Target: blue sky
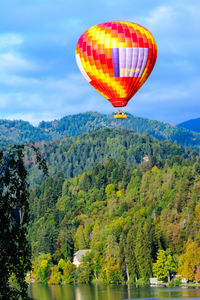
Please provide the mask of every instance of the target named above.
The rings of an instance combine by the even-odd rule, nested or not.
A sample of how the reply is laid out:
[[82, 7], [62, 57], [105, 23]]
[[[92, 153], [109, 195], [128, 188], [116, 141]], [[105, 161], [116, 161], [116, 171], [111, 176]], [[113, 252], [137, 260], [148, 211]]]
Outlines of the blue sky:
[[188, 0], [119, 0], [87, 0], [83, 1], [79, 0], [72, 1], [62, 0], [0, 0], [0, 119], [20, 119], [27, 120], [36, 125], [40, 120], [51, 120], [60, 118], [66, 115], [92, 110], [104, 113], [112, 113], [114, 110], [110, 103], [95, 91], [82, 76], [76, 64], [75, 57], [75, 49], [78, 38], [84, 31], [95, 24], [111, 20], [123, 20], [138, 23], [148, 28], [155, 37], [158, 48], [158, 57], [156, 65], [148, 80], [133, 99], [128, 104], [126, 111], [138, 116], [145, 117], [175, 124], [188, 119], [200, 117], [200, 77], [199, 73], [200, 65], [200, 0]]

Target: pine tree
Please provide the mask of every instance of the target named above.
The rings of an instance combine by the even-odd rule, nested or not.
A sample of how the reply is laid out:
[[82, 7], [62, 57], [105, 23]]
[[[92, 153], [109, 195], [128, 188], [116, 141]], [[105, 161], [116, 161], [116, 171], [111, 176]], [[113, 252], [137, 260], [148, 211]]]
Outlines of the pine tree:
[[75, 250], [87, 249], [88, 247], [87, 243], [85, 239], [84, 230], [82, 225], [80, 225], [77, 230], [75, 236], [75, 246], [74, 244]]
[[127, 265], [126, 264], [127, 279], [131, 281], [129, 282], [133, 282], [137, 281], [138, 277], [138, 268], [136, 259], [135, 255], [136, 239], [136, 234], [137, 232], [135, 227], [132, 227], [129, 231], [127, 235], [126, 245], [125, 248], [125, 253]]
[[144, 279], [146, 280], [150, 278], [152, 274], [152, 263], [151, 250], [149, 241], [148, 236], [148, 234], [142, 226], [140, 225], [138, 229], [136, 237], [135, 254], [137, 264], [138, 268], [139, 277]]

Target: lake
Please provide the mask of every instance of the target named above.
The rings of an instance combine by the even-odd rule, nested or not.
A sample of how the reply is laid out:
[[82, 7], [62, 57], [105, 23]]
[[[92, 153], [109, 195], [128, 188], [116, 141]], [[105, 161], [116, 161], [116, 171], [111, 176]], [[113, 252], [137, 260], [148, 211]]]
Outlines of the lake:
[[102, 300], [110, 300], [133, 299], [163, 299], [165, 300], [174, 298], [179, 299], [188, 299], [200, 298], [200, 289], [194, 288], [189, 288], [185, 289], [181, 288], [171, 288], [155, 287], [151, 287], [119, 286], [111, 285], [109, 286], [97, 283], [91, 284], [87, 284], [65, 285], [62, 286], [58, 285], [54, 285], [46, 286], [42, 284], [34, 283], [30, 285], [30, 292], [32, 297], [37, 300]]

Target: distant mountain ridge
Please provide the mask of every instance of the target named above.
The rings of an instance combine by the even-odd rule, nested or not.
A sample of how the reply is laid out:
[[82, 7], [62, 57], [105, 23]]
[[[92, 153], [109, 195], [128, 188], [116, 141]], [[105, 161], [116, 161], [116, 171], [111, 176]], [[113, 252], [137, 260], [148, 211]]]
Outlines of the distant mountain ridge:
[[189, 130], [195, 131], [196, 132], [200, 132], [200, 118], [195, 118], [197, 119], [192, 119], [179, 124], [177, 125], [180, 127], [185, 128]]
[[200, 147], [200, 133], [196, 133], [181, 127], [157, 121], [138, 117], [128, 114], [128, 118], [124, 120], [115, 120], [112, 115], [106, 115], [95, 112], [88, 112], [75, 115], [71, 115], [64, 117], [59, 120], [49, 121], [42, 121], [36, 128], [28, 122], [22, 121], [16, 121], [0, 120], [0, 139], [11, 141], [17, 143], [23, 143], [33, 141], [37, 142], [48, 141], [55, 139], [61, 139], [68, 137], [79, 136], [79, 135], [103, 128], [123, 128], [132, 130], [136, 133], [147, 133], [160, 140], [164, 140], [167, 139], [185, 146], [190, 146], [198, 148]]
[[52, 139], [50, 135], [43, 130], [37, 127], [35, 127], [28, 122], [27, 121], [17, 120], [12, 121], [10, 120], [0, 120], [0, 139], [11, 141], [15, 143], [24, 143], [29, 142], [34, 140], [38, 142], [41, 141], [46, 140], [44, 141], [49, 141]]

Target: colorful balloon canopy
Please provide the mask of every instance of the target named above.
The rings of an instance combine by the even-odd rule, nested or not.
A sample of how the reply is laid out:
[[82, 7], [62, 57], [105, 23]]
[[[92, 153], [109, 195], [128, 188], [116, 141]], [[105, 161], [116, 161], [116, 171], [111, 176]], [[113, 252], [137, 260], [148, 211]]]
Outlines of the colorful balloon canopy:
[[137, 24], [130, 22], [113, 21], [96, 25], [88, 29], [79, 39], [76, 48], [76, 58], [79, 68], [83, 75], [94, 88], [107, 99], [111, 102], [114, 107], [121, 107], [126, 106], [128, 102], [148, 78], [155, 64], [157, 56], [157, 48], [156, 43], [151, 33], [145, 28]]

